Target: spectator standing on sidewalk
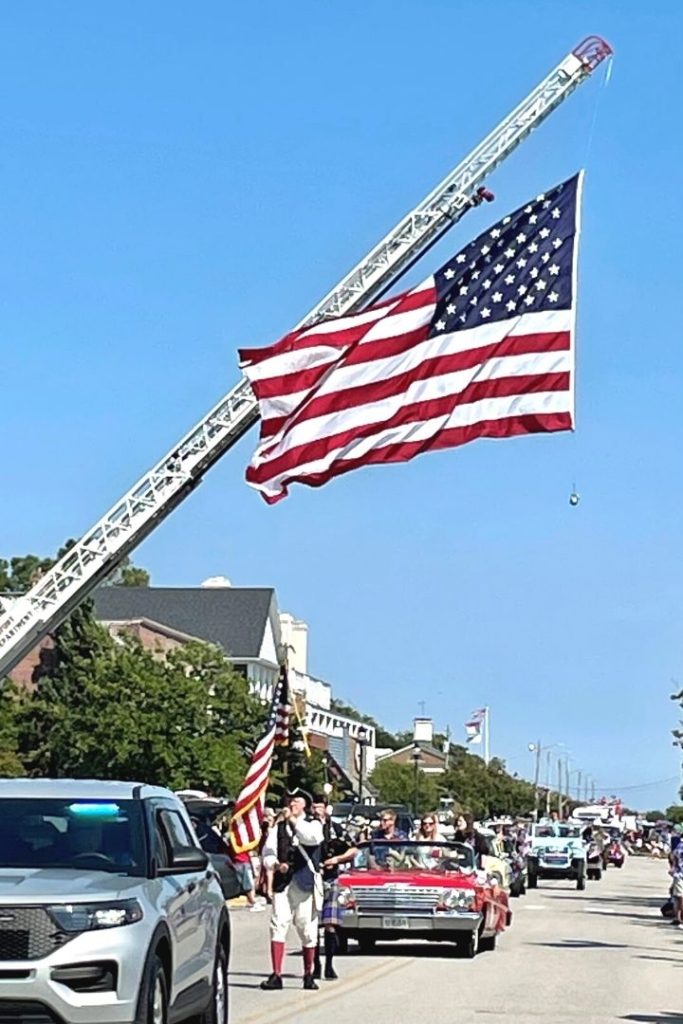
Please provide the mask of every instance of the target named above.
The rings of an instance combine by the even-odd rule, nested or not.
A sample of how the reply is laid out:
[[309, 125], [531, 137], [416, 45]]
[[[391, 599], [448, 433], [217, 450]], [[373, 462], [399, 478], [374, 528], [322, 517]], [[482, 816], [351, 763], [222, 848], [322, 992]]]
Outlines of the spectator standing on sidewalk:
[[674, 923], [677, 924], [678, 928], [683, 930], [683, 843], [678, 843], [671, 853], [669, 858], [670, 864], [670, 874], [672, 878], [671, 894], [674, 908]]
[[230, 857], [243, 895], [245, 895], [251, 912], [262, 912], [265, 908], [265, 902], [256, 899], [254, 876], [250, 853], [237, 851], [229, 840]]

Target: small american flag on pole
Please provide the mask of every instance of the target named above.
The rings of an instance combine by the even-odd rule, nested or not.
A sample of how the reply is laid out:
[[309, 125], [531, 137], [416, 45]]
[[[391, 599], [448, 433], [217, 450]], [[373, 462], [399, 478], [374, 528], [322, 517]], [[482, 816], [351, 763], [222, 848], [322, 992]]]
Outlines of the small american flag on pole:
[[287, 671], [283, 665], [276, 685], [264, 735], [260, 740], [252, 756], [245, 780], [234, 807], [230, 825], [230, 838], [233, 849], [239, 853], [250, 851], [258, 845], [261, 835], [261, 825], [264, 815], [266, 797], [275, 745], [287, 745], [289, 738], [289, 727], [290, 709]]
[[316, 487], [340, 474], [365, 465], [406, 461], [423, 452], [453, 447], [481, 437], [501, 438], [524, 434], [572, 429], [574, 416], [574, 360], [573, 345], [581, 174], [526, 203], [490, 228], [414, 289], [362, 311], [297, 330], [268, 348], [241, 350], [241, 364], [259, 402], [261, 417], [260, 441], [245, 476], [270, 504], [284, 498], [294, 480]]
[[467, 742], [477, 744], [481, 742], [482, 738], [482, 728], [487, 712], [485, 708], [474, 711], [471, 716], [469, 721], [465, 723]]

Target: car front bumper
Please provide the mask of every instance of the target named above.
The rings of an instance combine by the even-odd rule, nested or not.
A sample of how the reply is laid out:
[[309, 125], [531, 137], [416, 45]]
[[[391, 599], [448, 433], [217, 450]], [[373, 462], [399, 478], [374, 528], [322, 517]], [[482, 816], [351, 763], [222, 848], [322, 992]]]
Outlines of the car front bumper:
[[[403, 914], [399, 912], [387, 914], [354, 910], [344, 910], [342, 927], [350, 934], [361, 932], [373, 932], [389, 938], [418, 937], [418, 933], [429, 936], [454, 934], [478, 930], [483, 916], [477, 911], [449, 911], [430, 913], [417, 913]], [[402, 922], [399, 926], [397, 920]]]
[[540, 859], [536, 862], [535, 871], [538, 877], [577, 878], [580, 869], [579, 865], [585, 863], [569, 860], [561, 862], [553, 861], [550, 862]]

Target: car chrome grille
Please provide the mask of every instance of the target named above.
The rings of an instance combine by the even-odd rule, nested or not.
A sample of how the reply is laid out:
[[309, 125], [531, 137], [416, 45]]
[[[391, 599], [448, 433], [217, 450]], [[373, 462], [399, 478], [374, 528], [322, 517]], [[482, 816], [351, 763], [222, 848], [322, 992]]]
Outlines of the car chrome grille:
[[56, 924], [45, 909], [41, 907], [0, 906], [0, 961], [38, 960], [47, 956], [63, 945], [72, 937], [61, 932]]
[[357, 905], [361, 911], [374, 911], [387, 912], [400, 911], [404, 913], [426, 911], [432, 911], [444, 893], [445, 889], [434, 887], [416, 887], [405, 885], [375, 887], [371, 886], [353, 886], [354, 895]]

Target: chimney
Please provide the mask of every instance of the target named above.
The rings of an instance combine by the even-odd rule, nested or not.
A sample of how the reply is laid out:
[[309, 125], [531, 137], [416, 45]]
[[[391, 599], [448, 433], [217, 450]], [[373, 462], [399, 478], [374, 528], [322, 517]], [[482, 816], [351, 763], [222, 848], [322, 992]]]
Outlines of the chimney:
[[426, 718], [420, 717], [414, 719], [414, 742], [420, 742], [432, 744], [433, 740], [433, 722], [431, 718]]

